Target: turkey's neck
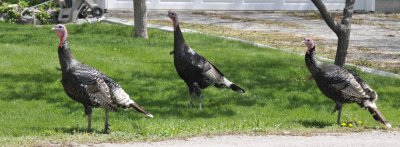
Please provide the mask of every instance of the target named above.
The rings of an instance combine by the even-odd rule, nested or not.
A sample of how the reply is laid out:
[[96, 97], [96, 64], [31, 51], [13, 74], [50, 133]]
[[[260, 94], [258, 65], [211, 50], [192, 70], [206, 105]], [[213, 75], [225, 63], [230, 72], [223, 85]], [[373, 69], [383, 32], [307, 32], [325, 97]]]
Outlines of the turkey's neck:
[[60, 45], [58, 49], [58, 54], [61, 67], [61, 68], [63, 72], [67, 71], [71, 64], [74, 63], [75, 60], [71, 52], [70, 48], [69, 48], [66, 40], [64, 40], [62, 44], [61, 42]]
[[174, 51], [184, 50], [183, 49], [183, 44], [185, 44], [185, 41], [183, 35], [179, 26], [179, 24], [176, 24], [176, 27], [174, 27]]
[[320, 68], [316, 60], [315, 59], [314, 54], [315, 56], [315, 46], [313, 47], [306, 52], [305, 56], [305, 60], [307, 67], [312, 74], [315, 74], [320, 71]]

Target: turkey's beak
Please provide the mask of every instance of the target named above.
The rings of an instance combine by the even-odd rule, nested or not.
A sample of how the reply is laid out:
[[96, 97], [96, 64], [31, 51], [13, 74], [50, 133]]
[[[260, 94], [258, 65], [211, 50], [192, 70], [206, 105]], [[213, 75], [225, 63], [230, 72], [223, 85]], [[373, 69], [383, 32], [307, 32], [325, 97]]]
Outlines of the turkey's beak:
[[54, 30], [57, 30], [57, 26], [52, 26], [54, 27], [50, 30], [56, 31]]

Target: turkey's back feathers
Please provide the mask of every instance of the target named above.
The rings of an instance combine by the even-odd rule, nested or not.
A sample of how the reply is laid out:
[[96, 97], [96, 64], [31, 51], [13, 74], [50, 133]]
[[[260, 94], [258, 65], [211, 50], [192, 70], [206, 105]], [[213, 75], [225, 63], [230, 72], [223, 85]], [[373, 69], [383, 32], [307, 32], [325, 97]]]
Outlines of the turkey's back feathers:
[[211, 63], [205, 58], [186, 45], [183, 45], [184, 49], [179, 53], [174, 53], [175, 66], [179, 74], [183, 80], [191, 82], [196, 82], [199, 84], [200, 88], [205, 88], [210, 85], [223, 81], [223, 77], [224, 75]]
[[[244, 90], [238, 86], [234, 84], [224, 77], [224, 74], [215, 66], [204, 57], [199, 54], [194, 50], [187, 45], [185, 41], [182, 33], [178, 24], [174, 30], [174, 51], [172, 52], [174, 56], [174, 62], [175, 68], [178, 74], [186, 83], [189, 87], [189, 89], [193, 89], [193, 85], [197, 85], [197, 87], [203, 89], [211, 85], [213, 85], [220, 88], [225, 87], [230, 88], [237, 92], [244, 93]], [[191, 91], [196, 91], [194, 90], [188, 90]]]
[[96, 106], [101, 106], [107, 108], [107, 109], [115, 111], [117, 106], [112, 102], [111, 95], [111, 88], [107, 82], [102, 78], [106, 76], [97, 70], [93, 68], [91, 68], [86, 65], [81, 64], [81, 66], [78, 66], [71, 68], [69, 72], [71, 77], [68, 81], [72, 81], [73, 82], [67, 82], [78, 88], [70, 89], [67, 90], [69, 91], [73, 91], [77, 89], [80, 89], [77, 91], [81, 93], [75, 93], [75, 99], [80, 99], [81, 102], [86, 102], [88, 101], [84, 99], [89, 99], [90, 103], [91, 103]]
[[366, 100], [371, 99], [373, 97], [369, 94], [372, 90], [366, 83], [362, 81], [360, 77], [355, 77], [354, 75], [344, 68], [336, 65], [323, 63], [318, 66], [319, 72], [313, 74], [314, 79], [315, 79], [318, 86], [322, 92], [327, 96], [335, 101], [343, 103], [353, 102], [362, 103]]

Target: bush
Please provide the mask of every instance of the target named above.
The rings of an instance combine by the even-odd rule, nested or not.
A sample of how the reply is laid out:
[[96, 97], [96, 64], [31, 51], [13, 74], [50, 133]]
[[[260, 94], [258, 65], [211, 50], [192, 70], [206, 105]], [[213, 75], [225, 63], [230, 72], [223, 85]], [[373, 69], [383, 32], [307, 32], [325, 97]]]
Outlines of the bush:
[[48, 1], [46, 0], [28, 0], [28, 1], [30, 5], [31, 6], [32, 6]]
[[12, 9], [10, 10], [6, 13], [5, 21], [6, 19], [6, 21], [11, 23], [15, 23], [17, 22], [21, 19], [21, 15], [20, 14], [17, 10], [13, 9]]
[[13, 8], [9, 7], [9, 4], [7, 3], [2, 3], [2, 5], [0, 7], [0, 13], [6, 13], [11, 9]]
[[52, 21], [52, 16], [45, 10], [39, 10], [41, 11], [35, 14], [36, 18], [42, 22], [44, 24], [50, 24]]
[[[23, 10], [31, 5], [30, 4], [35, 1], [31, 1], [29, 3], [26, 1], [20, 1], [16, 4], [15, 4], [4, 2], [0, 6], [0, 12], [4, 14], [4, 19], [8, 22], [13, 23], [20, 22], [21, 18], [21, 14]], [[35, 14], [36, 18], [45, 24], [47, 24], [51, 23], [53, 19], [52, 17], [53, 17], [47, 10], [56, 8], [56, 4], [52, 1], [48, 3], [43, 5], [38, 6], [37, 9], [40, 11]], [[23, 15], [31, 15], [33, 14], [29, 11], [25, 11]], [[38, 0], [36, 1], [38, 2], [40, 1]]]
[[2, 0], [3, 3], [16, 4], [20, 3], [21, 2], [22, 2], [29, 4], [25, 7], [29, 6], [33, 6], [41, 3], [46, 1], [48, 0]]
[[[4, 18], [6, 21], [7, 22], [14, 23], [18, 22], [21, 18], [19, 4], [18, 5], [14, 4], [10, 4], [6, 3], [5, 4], [4, 1], [0, 7], [0, 12], [3, 13], [4, 17]], [[25, 4], [22, 1], [21, 6]]]
[[13, 4], [17, 4], [20, 0], [2, 0], [3, 3]]

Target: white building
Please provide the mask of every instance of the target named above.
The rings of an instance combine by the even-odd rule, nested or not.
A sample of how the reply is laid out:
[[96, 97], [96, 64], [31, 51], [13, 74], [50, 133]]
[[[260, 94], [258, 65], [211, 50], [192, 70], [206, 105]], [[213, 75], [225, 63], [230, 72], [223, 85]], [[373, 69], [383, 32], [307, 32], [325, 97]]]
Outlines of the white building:
[[[310, 0], [147, 0], [147, 9], [172, 9], [177, 10], [177, 9], [200, 10], [316, 10], [316, 8]], [[105, 5], [106, 9], [111, 10], [133, 10], [133, 0], [105, 0]], [[355, 10], [368, 11], [375, 11], [375, 0], [356, 0]], [[345, 0], [323, 0], [328, 9], [333, 10], [342, 10], [345, 4]]]

